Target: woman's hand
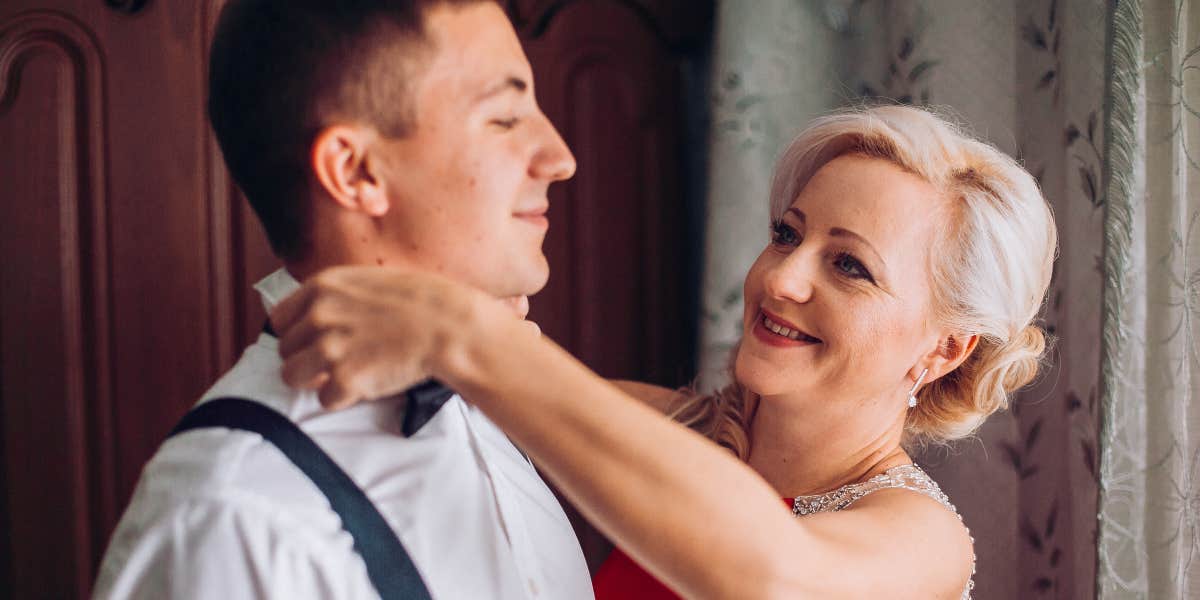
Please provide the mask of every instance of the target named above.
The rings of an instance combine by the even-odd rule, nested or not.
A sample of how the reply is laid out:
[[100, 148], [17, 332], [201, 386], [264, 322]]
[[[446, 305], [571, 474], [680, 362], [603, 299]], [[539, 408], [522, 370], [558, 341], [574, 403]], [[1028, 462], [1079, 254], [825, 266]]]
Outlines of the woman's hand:
[[301, 289], [278, 304], [269, 317], [279, 335], [283, 380], [294, 388], [318, 390], [319, 401], [328, 408], [342, 408], [358, 401], [393, 395], [429, 377], [435, 377], [447, 362], [462, 357], [481, 328], [500, 320], [512, 321], [514, 315], [524, 316], [529, 302], [522, 297], [499, 302], [481, 292], [432, 273], [376, 266], [330, 268], [309, 279]]

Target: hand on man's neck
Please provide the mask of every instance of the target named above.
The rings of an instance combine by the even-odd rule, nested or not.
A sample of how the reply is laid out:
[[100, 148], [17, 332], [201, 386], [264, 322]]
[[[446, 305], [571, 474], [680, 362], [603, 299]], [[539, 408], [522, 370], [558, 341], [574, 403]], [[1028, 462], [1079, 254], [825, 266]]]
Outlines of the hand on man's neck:
[[[327, 268], [354, 264], [388, 266], [387, 260], [378, 258], [373, 261], [342, 262], [314, 260], [290, 261], [285, 261], [285, 269], [289, 275], [301, 283]], [[496, 299], [510, 308], [518, 319], [526, 320], [530, 309], [530, 303], [527, 295], [515, 295]], [[537, 329], [536, 325], [530, 322], [533, 327]]]

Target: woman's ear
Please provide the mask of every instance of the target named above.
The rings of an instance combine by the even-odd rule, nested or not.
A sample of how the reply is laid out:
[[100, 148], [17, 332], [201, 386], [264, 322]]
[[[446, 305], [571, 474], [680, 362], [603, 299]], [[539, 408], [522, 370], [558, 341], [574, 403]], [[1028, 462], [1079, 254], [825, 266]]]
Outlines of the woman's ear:
[[380, 217], [387, 213], [389, 206], [388, 198], [383, 185], [383, 179], [377, 171], [380, 165], [375, 153], [380, 136], [370, 128], [344, 125], [336, 125], [322, 130], [315, 139], [311, 149], [311, 168], [317, 180], [328, 197], [342, 208], [363, 213], [371, 217]]
[[925, 380], [926, 383], [934, 381], [949, 373], [961, 365], [973, 352], [978, 345], [979, 337], [977, 333], [972, 335], [953, 333], [945, 333], [939, 340], [938, 347], [924, 358], [923, 365], [930, 370]]

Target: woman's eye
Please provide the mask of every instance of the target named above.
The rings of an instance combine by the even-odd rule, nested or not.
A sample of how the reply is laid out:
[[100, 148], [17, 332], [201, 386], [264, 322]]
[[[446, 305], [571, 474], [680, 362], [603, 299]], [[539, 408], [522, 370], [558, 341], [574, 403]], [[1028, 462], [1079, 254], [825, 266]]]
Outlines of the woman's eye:
[[852, 255], [845, 253], [841, 253], [834, 259], [834, 265], [842, 274], [852, 278], [860, 279], [864, 279], [874, 282], [873, 278], [867, 269], [856, 259]]
[[799, 244], [799, 238], [795, 230], [781, 221], [775, 221], [772, 225], [772, 242], [779, 245], [792, 246]]
[[493, 120], [492, 123], [496, 125], [505, 130], [510, 130], [514, 128], [519, 122], [518, 118], [514, 117], [509, 119], [501, 119]]

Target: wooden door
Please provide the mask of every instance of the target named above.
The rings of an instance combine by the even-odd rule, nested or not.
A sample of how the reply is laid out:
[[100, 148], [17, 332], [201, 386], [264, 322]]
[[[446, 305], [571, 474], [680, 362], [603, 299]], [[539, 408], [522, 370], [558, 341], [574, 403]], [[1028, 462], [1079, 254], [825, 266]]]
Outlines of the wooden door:
[[5, 0], [0, 6], [0, 246], [0, 428], [3, 518], [0, 528], [0, 588], [13, 597], [83, 597], [89, 588], [94, 567], [142, 466], [167, 431], [232, 356], [228, 295], [232, 284], [221, 261], [229, 246], [221, 230], [230, 206], [225, 176], [210, 141], [202, 112], [204, 35], [213, 7], [201, 2], [156, 2], [140, 12], [134, 3], [75, 0]]
[[[0, 598], [86, 597], [103, 550], [144, 464], [170, 428], [256, 333], [264, 315], [250, 284], [276, 267], [256, 221], [229, 181], [203, 113], [206, 52], [220, 0], [3, 0], [0, 8], [0, 333]], [[693, 218], [680, 183], [683, 132], [680, 67], [701, 49], [709, 13], [692, 1], [529, 0], [508, 3], [533, 61], [541, 102], [578, 156], [580, 173], [571, 183], [555, 186], [547, 250], [553, 274], [546, 292], [534, 300], [533, 314], [553, 337], [606, 375], [680, 384], [691, 372], [696, 243], [681, 223]]]

